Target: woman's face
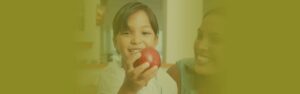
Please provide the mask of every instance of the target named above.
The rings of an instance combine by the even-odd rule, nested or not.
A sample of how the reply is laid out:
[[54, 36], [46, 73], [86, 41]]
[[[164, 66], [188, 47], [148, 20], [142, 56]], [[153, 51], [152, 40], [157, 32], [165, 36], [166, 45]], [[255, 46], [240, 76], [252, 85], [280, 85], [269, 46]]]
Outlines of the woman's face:
[[146, 47], [155, 47], [157, 43], [158, 40], [153, 29], [151, 25], [148, 17], [145, 11], [144, 11], [141, 10], [134, 13], [128, 17], [127, 26], [128, 24], [128, 29], [123, 31], [120, 31], [117, 35], [114, 42], [116, 48], [120, 54], [121, 54], [122, 58], [126, 60], [129, 57], [135, 54], [140, 53], [141, 50]]
[[221, 16], [213, 14], [211, 14], [204, 19], [203, 22], [202, 26], [198, 29], [198, 36], [196, 40], [194, 45], [194, 49], [196, 61], [195, 71], [200, 74], [209, 74], [214, 71], [213, 70], [214, 65], [217, 61], [219, 57], [220, 53], [219, 53], [221, 48], [220, 41], [220, 36], [224, 29], [223, 19]]

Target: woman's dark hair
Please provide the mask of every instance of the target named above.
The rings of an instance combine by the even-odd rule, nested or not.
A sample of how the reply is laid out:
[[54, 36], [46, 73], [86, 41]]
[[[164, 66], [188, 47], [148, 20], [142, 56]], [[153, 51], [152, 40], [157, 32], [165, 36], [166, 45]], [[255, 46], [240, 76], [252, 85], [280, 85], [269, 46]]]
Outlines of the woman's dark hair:
[[159, 29], [157, 20], [155, 15], [153, 11], [146, 5], [140, 2], [134, 1], [126, 4], [118, 11], [113, 20], [113, 36], [115, 40], [115, 37], [118, 33], [128, 29], [128, 24], [127, 24], [129, 16], [130, 16], [134, 13], [141, 10], [145, 12], [147, 12], [146, 13], [148, 17], [153, 30], [156, 36], [158, 36]]

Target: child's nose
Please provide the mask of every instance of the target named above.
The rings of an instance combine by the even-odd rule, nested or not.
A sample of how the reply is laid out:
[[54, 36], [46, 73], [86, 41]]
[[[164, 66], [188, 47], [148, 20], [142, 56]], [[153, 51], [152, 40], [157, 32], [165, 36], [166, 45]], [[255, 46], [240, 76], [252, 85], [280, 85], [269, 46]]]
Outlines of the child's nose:
[[142, 41], [140, 37], [136, 35], [134, 35], [131, 39], [131, 44], [138, 44], [142, 43]]

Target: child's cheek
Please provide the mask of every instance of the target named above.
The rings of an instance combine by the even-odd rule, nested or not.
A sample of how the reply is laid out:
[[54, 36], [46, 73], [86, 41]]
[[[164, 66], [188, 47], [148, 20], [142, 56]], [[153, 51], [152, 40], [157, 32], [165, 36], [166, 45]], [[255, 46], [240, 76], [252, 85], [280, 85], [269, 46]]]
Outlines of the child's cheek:
[[147, 47], [151, 47], [155, 48], [156, 47], [155, 40], [155, 39], [150, 38], [146, 38], [148, 39], [143, 42], [146, 48]]
[[127, 49], [123, 41], [122, 40], [118, 40], [116, 47], [116, 49], [122, 57], [126, 57], [127, 55], [125, 54], [127, 54], [126, 50], [127, 52]]

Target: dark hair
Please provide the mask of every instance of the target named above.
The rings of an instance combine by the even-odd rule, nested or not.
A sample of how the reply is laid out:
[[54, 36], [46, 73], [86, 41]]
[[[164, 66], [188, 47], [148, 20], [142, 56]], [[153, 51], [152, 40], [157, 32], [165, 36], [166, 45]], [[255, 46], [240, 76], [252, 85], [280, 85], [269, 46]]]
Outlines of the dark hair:
[[134, 1], [126, 4], [118, 11], [113, 20], [113, 34], [114, 40], [117, 34], [122, 31], [128, 29], [128, 24], [127, 24], [129, 16], [130, 16], [134, 13], [140, 10], [141, 10], [145, 11], [148, 17], [153, 30], [156, 36], [158, 36], [159, 29], [157, 20], [155, 15], [153, 11], [146, 5], [140, 2]]

